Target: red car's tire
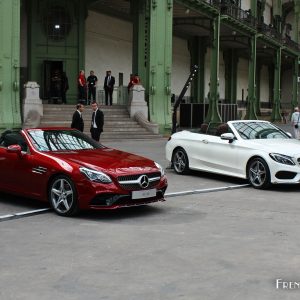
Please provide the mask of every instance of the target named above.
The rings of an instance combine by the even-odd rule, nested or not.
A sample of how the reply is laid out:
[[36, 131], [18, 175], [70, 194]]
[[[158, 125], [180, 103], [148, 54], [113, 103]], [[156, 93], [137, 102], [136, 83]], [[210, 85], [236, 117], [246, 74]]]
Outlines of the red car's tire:
[[54, 210], [58, 215], [65, 216], [74, 216], [79, 210], [78, 205], [78, 201], [77, 192], [74, 184], [70, 178], [64, 175], [59, 175], [52, 179], [49, 185], [48, 194], [48, 198], [51, 205]]

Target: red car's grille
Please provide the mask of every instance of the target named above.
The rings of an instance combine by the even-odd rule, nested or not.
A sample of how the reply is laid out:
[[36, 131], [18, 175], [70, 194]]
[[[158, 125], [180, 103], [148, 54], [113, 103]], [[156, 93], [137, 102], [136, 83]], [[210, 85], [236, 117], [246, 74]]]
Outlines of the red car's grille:
[[153, 188], [158, 184], [160, 180], [161, 175], [160, 171], [155, 173], [143, 174], [139, 174], [124, 176], [120, 176], [117, 178], [118, 182], [123, 189], [132, 191], [133, 190], [137, 190], [146, 189], [140, 185], [139, 179], [143, 176], [147, 176], [149, 180], [149, 184], [146, 188], [148, 189]]
[[[135, 190], [139, 190], [144, 189], [138, 184], [120, 184], [123, 189], [132, 191]], [[157, 180], [157, 181], [149, 183], [149, 187], [148, 185], [147, 189], [153, 188], [158, 184], [159, 180]]]

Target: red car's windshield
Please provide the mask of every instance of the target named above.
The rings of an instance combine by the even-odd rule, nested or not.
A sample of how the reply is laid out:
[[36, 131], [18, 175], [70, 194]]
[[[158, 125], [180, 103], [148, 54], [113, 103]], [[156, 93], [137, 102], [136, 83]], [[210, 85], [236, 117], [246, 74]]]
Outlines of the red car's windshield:
[[46, 130], [34, 129], [32, 130], [28, 130], [29, 135], [35, 148], [39, 151], [45, 152], [48, 151], [65, 151], [84, 150], [88, 150], [102, 148], [104, 147], [87, 136], [80, 132], [76, 130]]

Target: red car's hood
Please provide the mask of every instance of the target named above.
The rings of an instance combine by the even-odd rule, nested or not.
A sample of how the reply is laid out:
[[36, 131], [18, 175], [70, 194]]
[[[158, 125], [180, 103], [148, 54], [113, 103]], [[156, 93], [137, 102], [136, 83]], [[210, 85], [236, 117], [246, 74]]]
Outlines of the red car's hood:
[[155, 172], [159, 171], [152, 160], [133, 154], [125, 152], [110, 148], [102, 148], [104, 149], [88, 150], [75, 151], [65, 152], [52, 152], [51, 155], [66, 161], [70, 163], [75, 163], [79, 165], [94, 169], [105, 170], [106, 173], [117, 175], [129, 174], [136, 174], [148, 172]]

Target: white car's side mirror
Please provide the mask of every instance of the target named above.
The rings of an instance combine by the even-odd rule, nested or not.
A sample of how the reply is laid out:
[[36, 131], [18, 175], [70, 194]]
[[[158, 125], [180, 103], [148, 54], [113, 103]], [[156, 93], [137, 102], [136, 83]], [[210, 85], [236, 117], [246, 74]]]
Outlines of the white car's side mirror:
[[231, 133], [224, 133], [219, 137], [223, 140], [227, 140], [231, 143], [235, 138], [235, 136]]

